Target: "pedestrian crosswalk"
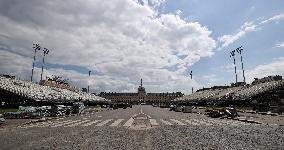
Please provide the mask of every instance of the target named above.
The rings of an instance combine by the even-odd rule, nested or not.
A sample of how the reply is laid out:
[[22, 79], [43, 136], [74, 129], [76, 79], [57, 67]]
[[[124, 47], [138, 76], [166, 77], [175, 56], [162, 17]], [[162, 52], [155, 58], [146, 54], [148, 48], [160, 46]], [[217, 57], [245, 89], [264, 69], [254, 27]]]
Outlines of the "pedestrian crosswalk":
[[[110, 119], [92, 120], [84, 118], [83, 119], [71, 120], [72, 119], [66, 120], [58, 120], [42, 122], [34, 123], [21, 126], [21, 128], [31, 128], [35, 127], [39, 128], [48, 127], [54, 128], [59, 127], [100, 127], [106, 126], [113, 127], [128, 127], [132, 126], [135, 120], [133, 118], [125, 119]], [[254, 124], [233, 120], [211, 119], [154, 119], [152, 118], [148, 121], [151, 126], [171, 126], [175, 125], [180, 126], [225, 126], [229, 125], [231, 126], [248, 125], [252, 125]]]

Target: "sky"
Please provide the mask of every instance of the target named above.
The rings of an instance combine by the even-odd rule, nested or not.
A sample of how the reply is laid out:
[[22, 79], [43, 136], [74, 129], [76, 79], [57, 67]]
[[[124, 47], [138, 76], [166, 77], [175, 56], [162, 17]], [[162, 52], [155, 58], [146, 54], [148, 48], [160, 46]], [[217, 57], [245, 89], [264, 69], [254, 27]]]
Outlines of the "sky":
[[[54, 75], [61, 76], [68, 79], [71, 84], [80, 88], [90, 86], [90, 91], [95, 93], [106, 92], [136, 92], [142, 78], [146, 92], [182, 92], [189, 95], [193, 86], [195, 91], [200, 88], [218, 85], [228, 85], [235, 82], [234, 66], [230, 51], [242, 46], [243, 50], [242, 54], [245, 72], [246, 82], [250, 83], [256, 78], [260, 78], [270, 75], [284, 75], [284, 0], [269, 1], [265, 0], [180, 0], [68, 0], [39, 1], [35, 0], [0, 0], [0, 74], [11, 74], [22, 80], [30, 80], [34, 53], [33, 44], [37, 43], [50, 51], [45, 57], [44, 78]], [[37, 83], [40, 79], [43, 51], [37, 51], [36, 55], [34, 79]], [[240, 54], [235, 54], [238, 81], [243, 81]], [[193, 79], [190, 78], [190, 71], [193, 71]], [[91, 70], [91, 76], [87, 75]]]

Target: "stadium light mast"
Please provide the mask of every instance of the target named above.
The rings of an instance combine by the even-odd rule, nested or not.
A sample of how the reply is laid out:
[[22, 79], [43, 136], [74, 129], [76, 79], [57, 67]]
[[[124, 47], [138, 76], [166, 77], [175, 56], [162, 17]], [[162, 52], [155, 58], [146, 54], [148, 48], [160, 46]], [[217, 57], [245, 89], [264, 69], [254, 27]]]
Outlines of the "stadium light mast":
[[244, 69], [243, 60], [242, 53], [243, 49], [241, 45], [240, 47], [239, 47], [236, 49], [237, 51], [241, 56], [242, 69], [243, 75], [243, 81], [245, 84], [245, 80]]
[[[192, 74], [193, 76], [192, 72], [191, 70], [190, 75], [191, 81], [192, 79]], [[192, 87], [192, 93], [193, 95], [193, 91], [194, 89], [192, 85]]]
[[[90, 79], [91, 72], [90, 70], [89, 73], [89, 77]], [[89, 84], [88, 86], [88, 94], [89, 92]]]
[[235, 50], [234, 50], [229, 53], [231, 54], [230, 57], [233, 57], [234, 63], [235, 72], [236, 80], [236, 84], [237, 82], [237, 74], [236, 69], [235, 56]]
[[37, 50], [41, 50], [41, 46], [38, 44], [33, 44], [34, 54], [33, 64], [32, 69], [31, 82], [33, 81], [34, 65], [36, 58], [36, 52]]
[[43, 56], [42, 69], [41, 76], [41, 80], [42, 82], [43, 71], [44, 63], [44, 59], [45, 55], [49, 53], [49, 50], [46, 48], [43, 49], [44, 54]]

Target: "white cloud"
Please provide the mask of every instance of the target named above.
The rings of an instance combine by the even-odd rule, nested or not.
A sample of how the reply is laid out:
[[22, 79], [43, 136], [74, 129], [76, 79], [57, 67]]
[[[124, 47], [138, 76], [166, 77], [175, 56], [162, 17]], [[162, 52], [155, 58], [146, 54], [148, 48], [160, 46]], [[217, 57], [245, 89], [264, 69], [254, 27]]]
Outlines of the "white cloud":
[[284, 19], [284, 13], [276, 15], [275, 15], [267, 19], [262, 21], [260, 24], [262, 24], [272, 22], [277, 22], [283, 19]]
[[274, 63], [273, 61], [272, 63], [259, 65], [252, 69], [247, 71], [246, 71], [245, 75], [246, 73], [247, 82], [249, 83], [253, 81], [255, 77], [256, 78], [261, 78], [271, 75], [269, 76], [280, 75], [284, 76], [284, 57], [280, 57], [280, 58], [275, 59]]
[[[192, 84], [198, 84], [189, 81], [184, 75], [186, 68], [199, 61], [201, 57], [209, 57], [214, 54], [213, 50], [216, 46], [214, 39], [210, 37], [211, 31], [197, 22], [190, 22], [179, 17], [179, 13], [175, 14], [158, 14], [156, 8], [163, 4], [166, 0], [156, 0], [144, 1], [142, 6], [141, 1], [127, 0], [99, 1], [100, 0], [74, 1], [36, 1], [24, 2], [19, 0], [15, 3], [7, 1], [0, 1], [0, 47], [7, 49], [1, 53], [19, 54], [26, 58], [29, 63], [21, 66], [29, 72], [31, 67], [32, 53], [32, 43], [37, 42], [50, 49], [50, 54], [46, 56], [46, 61], [50, 63], [66, 65], [75, 65], [87, 68], [98, 72], [99, 74], [94, 75], [94, 86], [101, 87], [101, 90], [108, 90], [108, 89], [120, 91], [126, 90], [131, 91], [136, 90], [136, 84], [141, 77], [150, 83], [157, 84], [150, 90], [169, 91], [184, 89], [184, 90]], [[76, 77], [69, 74], [67, 75], [84, 84], [88, 83], [81, 76], [86, 77], [79, 72]], [[7, 72], [12, 73], [17, 73], [17, 68], [9, 70], [7, 68], [12, 68], [17, 66], [11, 64], [7, 64], [5, 71], [1, 69], [1, 73]], [[178, 66], [174, 72], [163, 68]], [[4, 68], [2, 64], [3, 59], [0, 59], [1, 68]], [[71, 72], [62, 69], [60, 72]]]
[[273, 16], [267, 19], [261, 19], [260, 22], [255, 23], [253, 22], [245, 22], [241, 27], [238, 32], [234, 34], [230, 34], [224, 35], [218, 38], [220, 45], [218, 49], [218, 50], [222, 50], [221, 49], [228, 46], [249, 33], [258, 31], [259, 30], [260, 30], [263, 25], [263, 24], [271, 22], [276, 22], [280, 21], [284, 19], [284, 13]]
[[280, 43], [279, 43], [274, 46], [277, 48], [284, 48], [284, 42]]
[[241, 27], [240, 31], [235, 34], [229, 35], [224, 35], [218, 38], [218, 40], [221, 44], [221, 47], [218, 49], [224, 48], [222, 47], [226, 47], [242, 37], [251, 32], [255, 32], [255, 31], [259, 30], [258, 26], [252, 22], [245, 22]]

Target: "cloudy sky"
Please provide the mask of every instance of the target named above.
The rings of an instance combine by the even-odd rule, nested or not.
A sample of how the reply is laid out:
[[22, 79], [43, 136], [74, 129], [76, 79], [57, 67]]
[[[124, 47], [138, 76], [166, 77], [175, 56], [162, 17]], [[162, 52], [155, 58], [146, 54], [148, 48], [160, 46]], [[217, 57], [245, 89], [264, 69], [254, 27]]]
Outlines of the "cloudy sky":
[[[229, 52], [243, 45], [244, 68], [247, 82], [251, 82], [255, 76], [259, 78], [269, 75], [284, 75], [284, 0], [269, 1], [265, 0], [236, 0], [232, 1], [222, 0], [108, 0], [55, 0], [51, 1], [27, 0], [0, 0], [0, 74], [11, 74], [26, 80], [30, 80], [33, 57], [33, 43], [38, 43], [43, 47], [48, 48], [51, 52], [45, 57], [46, 64], [43, 76], [59, 75], [69, 79], [72, 84], [82, 88], [90, 85], [92, 91], [97, 93], [102, 91], [135, 92], [142, 77], [147, 92], [168, 92], [179, 91], [189, 94], [192, 86], [196, 89], [216, 85], [225, 85], [235, 81], [233, 61], [229, 56]], [[35, 81], [39, 81], [42, 62], [42, 51], [38, 51], [36, 57]], [[240, 56], [236, 55], [239, 81], [242, 81]], [[190, 80], [189, 73], [192, 69], [194, 78]], [[92, 70], [91, 77], [88, 77], [88, 70]]]

